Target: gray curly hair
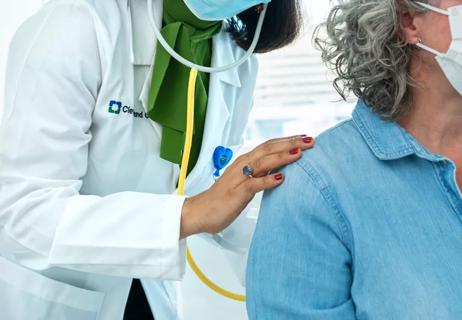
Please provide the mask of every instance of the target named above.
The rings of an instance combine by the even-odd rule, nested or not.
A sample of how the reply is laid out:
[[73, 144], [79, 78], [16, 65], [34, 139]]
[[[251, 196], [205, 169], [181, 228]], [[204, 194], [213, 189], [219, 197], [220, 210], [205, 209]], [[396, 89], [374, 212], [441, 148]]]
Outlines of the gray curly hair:
[[[415, 0], [347, 0], [333, 7], [326, 22], [318, 26], [315, 31], [313, 40], [316, 47], [321, 50], [324, 63], [335, 72], [337, 76], [334, 81], [334, 87], [345, 101], [351, 92], [362, 100], [375, 112], [385, 119], [394, 120], [406, 113], [409, 108], [411, 99], [408, 88], [416, 85], [408, 71], [413, 48], [402, 39], [400, 13], [404, 10], [413, 10], [419, 12], [428, 11], [417, 4]], [[434, 3], [438, 0], [420, 0], [425, 3]]]

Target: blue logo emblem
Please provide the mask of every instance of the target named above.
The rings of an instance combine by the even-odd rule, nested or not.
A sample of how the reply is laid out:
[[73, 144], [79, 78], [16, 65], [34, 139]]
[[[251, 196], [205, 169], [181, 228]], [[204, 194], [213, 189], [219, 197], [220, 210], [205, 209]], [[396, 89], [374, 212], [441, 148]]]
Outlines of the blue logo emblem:
[[118, 101], [111, 100], [109, 104], [109, 108], [108, 112], [111, 113], [116, 114], [120, 114], [122, 107], [122, 102]]
[[221, 146], [220, 146], [215, 149], [213, 156], [214, 167], [216, 170], [214, 174], [214, 177], [218, 178], [220, 175], [220, 171], [226, 167], [231, 161], [233, 157], [233, 152], [231, 149]]

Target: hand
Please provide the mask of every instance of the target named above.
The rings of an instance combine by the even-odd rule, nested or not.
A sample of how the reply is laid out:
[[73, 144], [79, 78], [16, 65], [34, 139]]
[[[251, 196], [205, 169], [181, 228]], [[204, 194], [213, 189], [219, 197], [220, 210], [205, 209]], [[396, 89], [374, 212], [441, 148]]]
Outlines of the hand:
[[[183, 206], [181, 226], [181, 240], [191, 235], [204, 232], [211, 233], [220, 232], [231, 224], [247, 206], [258, 192], [274, 188], [282, 184], [284, 180], [283, 173], [269, 173], [279, 168], [297, 161], [302, 157], [302, 151], [312, 148], [315, 142], [313, 138], [305, 136], [296, 136], [267, 141], [250, 152], [239, 157], [227, 169], [219, 180], [208, 190], [196, 196], [187, 199]], [[253, 170], [252, 177], [244, 176], [243, 169], [248, 164]]]

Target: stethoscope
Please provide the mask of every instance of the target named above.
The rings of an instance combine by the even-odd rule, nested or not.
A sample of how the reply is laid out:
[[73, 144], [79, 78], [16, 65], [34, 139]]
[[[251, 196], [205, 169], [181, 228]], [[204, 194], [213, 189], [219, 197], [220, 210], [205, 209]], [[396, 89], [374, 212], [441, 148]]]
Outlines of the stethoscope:
[[[259, 19], [253, 41], [246, 53], [242, 58], [228, 65], [217, 67], [208, 67], [198, 65], [186, 59], [180, 55], [168, 44], [157, 26], [158, 25], [153, 13], [153, 4], [152, 0], [147, 0], [147, 9], [150, 23], [157, 39], [164, 49], [176, 60], [191, 69], [190, 73], [188, 89], [187, 117], [186, 136], [179, 178], [178, 189], [178, 195], [183, 196], [192, 143], [194, 123], [194, 104], [196, 81], [198, 72], [213, 73], [223, 72], [238, 67], [248, 61], [256, 49], [261, 33], [267, 10], [269, 4], [264, 4]], [[198, 278], [209, 288], [220, 295], [230, 299], [245, 302], [246, 298], [244, 295], [234, 293], [221, 287], [207, 277], [201, 270], [195, 261], [188, 246], [187, 251], [187, 260], [191, 268]]]
[[186, 59], [180, 55], [168, 44], [157, 26], [158, 26], [157, 22], [154, 17], [152, 6], [152, 0], [147, 0], [147, 6], [148, 14], [151, 25], [156, 37], [159, 42], [168, 53], [175, 59], [179, 62], [188, 67], [196, 70], [200, 72], [211, 73], [215, 73], [227, 71], [234, 68], [238, 67], [247, 61], [255, 51], [259, 41], [261, 33], [267, 10], [268, 4], [263, 4], [263, 10], [261, 11], [254, 38], [249, 48], [246, 53], [242, 58], [231, 64], [223, 66], [217, 67], [207, 67], [198, 65]]

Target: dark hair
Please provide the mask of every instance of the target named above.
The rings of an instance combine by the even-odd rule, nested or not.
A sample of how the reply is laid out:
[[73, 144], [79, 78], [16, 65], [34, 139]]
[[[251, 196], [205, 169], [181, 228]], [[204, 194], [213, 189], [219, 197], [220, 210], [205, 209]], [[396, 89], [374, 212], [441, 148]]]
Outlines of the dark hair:
[[[299, 0], [273, 0], [269, 3], [261, 35], [256, 50], [257, 53], [263, 53], [275, 50], [283, 47], [293, 42], [297, 37], [300, 31], [302, 24], [302, 18]], [[246, 50], [250, 47], [255, 33], [260, 14], [257, 7], [253, 7], [238, 15], [238, 16], [229, 20], [229, 26], [228, 30], [237, 44], [242, 48]]]

